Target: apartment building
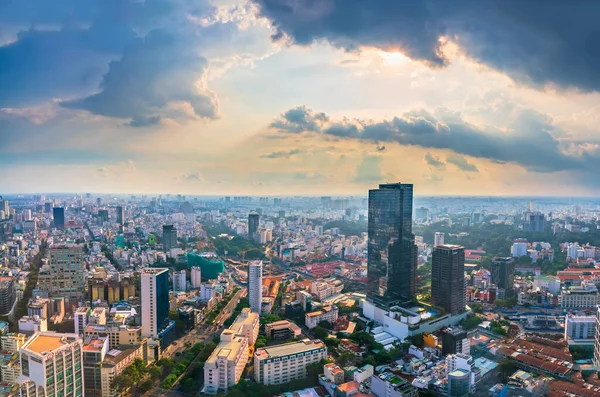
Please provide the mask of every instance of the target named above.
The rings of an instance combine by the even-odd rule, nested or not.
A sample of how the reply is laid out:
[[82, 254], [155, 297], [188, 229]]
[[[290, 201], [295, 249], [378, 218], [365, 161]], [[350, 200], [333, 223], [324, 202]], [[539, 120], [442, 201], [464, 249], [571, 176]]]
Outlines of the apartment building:
[[311, 329], [316, 327], [319, 323], [323, 321], [327, 321], [331, 324], [333, 324], [337, 321], [338, 317], [338, 308], [334, 305], [326, 306], [317, 311], [306, 313], [305, 318], [305, 324], [307, 328]]
[[248, 340], [248, 345], [254, 345], [258, 336], [260, 325], [260, 317], [258, 313], [251, 312], [251, 309], [245, 307], [240, 314], [229, 328], [231, 330], [238, 335], [244, 335]]
[[248, 339], [242, 335], [237, 335], [233, 330], [227, 329], [221, 335], [220, 342], [205, 363], [204, 368], [204, 380], [205, 384], [202, 392], [208, 394], [215, 394], [225, 392], [239, 381], [248, 360]]

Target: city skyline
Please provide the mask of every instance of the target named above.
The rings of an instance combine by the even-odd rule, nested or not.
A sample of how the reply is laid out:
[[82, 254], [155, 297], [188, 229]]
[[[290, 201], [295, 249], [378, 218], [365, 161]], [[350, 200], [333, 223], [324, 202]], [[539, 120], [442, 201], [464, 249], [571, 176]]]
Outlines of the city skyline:
[[[600, 105], [597, 47], [589, 44], [595, 33], [598, 4], [587, 1], [574, 8], [560, 2], [539, 12], [523, 1], [501, 7], [493, 2], [462, 2], [450, 8], [440, 0], [347, 2], [324, 1], [320, 7], [311, 7], [312, 2], [300, 1], [289, 7], [287, 0], [169, 0], [108, 2], [57, 0], [49, 10], [44, 1], [0, 3], [0, 150], [2, 193], [64, 192], [129, 193], [237, 194], [343, 195], [363, 193], [372, 185], [400, 180], [418, 186], [418, 195], [591, 196], [599, 194], [594, 166], [600, 159], [596, 112]], [[557, 20], [574, 29], [556, 30], [550, 21]]]

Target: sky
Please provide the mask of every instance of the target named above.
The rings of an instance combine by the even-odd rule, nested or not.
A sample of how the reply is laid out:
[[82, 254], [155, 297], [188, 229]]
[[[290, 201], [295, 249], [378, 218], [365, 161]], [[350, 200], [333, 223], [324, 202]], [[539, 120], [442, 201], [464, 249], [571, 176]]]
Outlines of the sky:
[[417, 195], [471, 195], [592, 196], [600, 194], [600, 30], [597, 23], [600, 2], [538, 0], [71, 0], [0, 0], [0, 193], [66, 192], [284, 195], [361, 194], [383, 182], [414, 183]]

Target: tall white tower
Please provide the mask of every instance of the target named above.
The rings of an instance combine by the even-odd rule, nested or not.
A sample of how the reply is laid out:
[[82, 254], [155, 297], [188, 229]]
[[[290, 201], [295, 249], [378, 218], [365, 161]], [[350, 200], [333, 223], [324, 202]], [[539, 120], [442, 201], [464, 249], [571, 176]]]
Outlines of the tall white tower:
[[443, 232], [435, 232], [434, 239], [434, 247], [441, 246], [439, 245], [444, 245], [444, 241], [445, 233]]
[[252, 312], [261, 313], [262, 297], [262, 268], [263, 266], [262, 261], [257, 260], [249, 262], [248, 267], [248, 277], [249, 293], [248, 295], [250, 307]]
[[192, 288], [200, 288], [202, 282], [201, 281], [201, 268], [199, 267], [192, 267], [191, 270], [191, 280]]

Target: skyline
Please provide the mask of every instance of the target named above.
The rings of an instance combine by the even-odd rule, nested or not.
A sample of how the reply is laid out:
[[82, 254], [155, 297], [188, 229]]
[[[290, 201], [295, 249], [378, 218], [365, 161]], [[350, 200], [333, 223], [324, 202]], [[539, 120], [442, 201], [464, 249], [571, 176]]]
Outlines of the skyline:
[[[416, 185], [416, 196], [539, 197], [596, 197], [600, 192], [595, 166], [600, 163], [600, 141], [597, 130], [600, 101], [600, 48], [596, 43], [594, 15], [600, 10], [600, 4], [586, 2], [575, 8], [559, 2], [541, 11], [528, 3], [466, 0], [450, 6], [441, 1], [328, 1], [248, 0], [158, 0], [109, 2], [57, 0], [50, 9], [43, 0], [0, 3], [0, 141], [1, 193], [74, 192], [156, 194], [276, 196], [365, 195], [368, 189], [381, 183], [400, 181]], [[566, 29], [558, 29], [550, 22], [559, 19]]]

